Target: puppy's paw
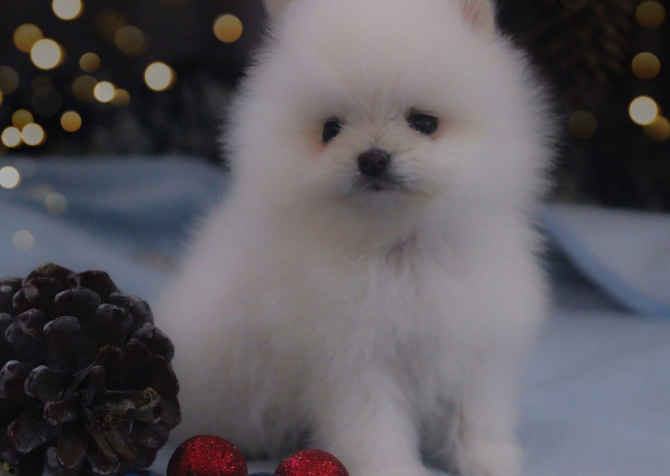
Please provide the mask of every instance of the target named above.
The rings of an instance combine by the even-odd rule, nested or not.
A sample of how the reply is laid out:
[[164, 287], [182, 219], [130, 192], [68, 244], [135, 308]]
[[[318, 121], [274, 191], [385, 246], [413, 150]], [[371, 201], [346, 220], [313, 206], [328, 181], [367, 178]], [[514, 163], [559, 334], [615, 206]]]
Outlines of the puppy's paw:
[[522, 452], [515, 444], [499, 443], [488, 443], [474, 442], [468, 444], [460, 443], [452, 456], [452, 471], [457, 474], [463, 476], [522, 476]]

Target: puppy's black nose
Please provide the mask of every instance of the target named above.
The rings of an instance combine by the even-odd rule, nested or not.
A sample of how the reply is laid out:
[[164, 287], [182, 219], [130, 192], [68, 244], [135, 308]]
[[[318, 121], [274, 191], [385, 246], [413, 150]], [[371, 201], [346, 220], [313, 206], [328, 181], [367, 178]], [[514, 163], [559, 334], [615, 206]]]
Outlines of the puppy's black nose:
[[377, 149], [372, 149], [360, 155], [358, 159], [358, 165], [360, 172], [364, 175], [372, 177], [376, 177], [382, 174], [388, 167], [391, 161], [390, 153]]

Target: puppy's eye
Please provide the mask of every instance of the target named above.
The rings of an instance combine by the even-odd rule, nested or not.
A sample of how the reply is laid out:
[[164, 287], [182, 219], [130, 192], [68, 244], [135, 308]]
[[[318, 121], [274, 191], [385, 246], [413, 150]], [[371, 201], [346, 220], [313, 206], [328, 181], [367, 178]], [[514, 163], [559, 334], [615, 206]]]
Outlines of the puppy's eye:
[[437, 130], [439, 125], [439, 121], [436, 117], [425, 114], [419, 113], [411, 113], [408, 117], [408, 122], [411, 128], [412, 128], [424, 135], [430, 135], [434, 134]]
[[333, 140], [341, 131], [342, 127], [341, 123], [337, 120], [330, 120], [324, 124], [323, 133], [323, 143], [327, 144]]

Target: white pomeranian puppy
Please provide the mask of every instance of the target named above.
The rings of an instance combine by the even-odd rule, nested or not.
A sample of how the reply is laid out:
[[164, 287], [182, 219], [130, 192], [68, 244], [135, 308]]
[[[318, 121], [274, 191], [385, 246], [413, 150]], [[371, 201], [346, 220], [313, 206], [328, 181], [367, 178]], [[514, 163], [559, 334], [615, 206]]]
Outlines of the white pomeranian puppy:
[[423, 476], [431, 474], [422, 461], [467, 476], [518, 476], [522, 471], [521, 452], [515, 440], [516, 367], [545, 311], [546, 284], [536, 256], [542, 245], [532, 225], [533, 210], [546, 187], [552, 127], [546, 101], [522, 54], [497, 32], [490, 0], [265, 0], [273, 20], [272, 37], [257, 56], [231, 115], [233, 124], [227, 138], [233, 174], [233, 186], [224, 203], [205, 222], [180, 275], [166, 291], [158, 313], [160, 324], [175, 341], [177, 373], [182, 385], [183, 423], [177, 432], [178, 438], [205, 433], [222, 435], [253, 457], [276, 456], [299, 445], [322, 448], [336, 455], [354, 476]]

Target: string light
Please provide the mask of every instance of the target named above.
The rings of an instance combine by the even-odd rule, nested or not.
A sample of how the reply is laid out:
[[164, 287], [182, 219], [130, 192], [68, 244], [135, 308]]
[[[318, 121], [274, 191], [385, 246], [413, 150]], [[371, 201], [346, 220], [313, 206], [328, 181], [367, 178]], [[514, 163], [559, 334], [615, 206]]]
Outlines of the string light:
[[16, 188], [20, 184], [21, 180], [21, 176], [19, 172], [16, 168], [9, 166], [4, 167], [0, 168], [0, 187], [10, 190]]
[[100, 57], [94, 53], [85, 53], [80, 59], [79, 65], [82, 70], [88, 73], [96, 72], [99, 68], [101, 63]]
[[117, 89], [115, 92], [114, 97], [110, 103], [115, 107], [119, 107], [119, 108], [127, 106], [130, 102], [130, 94], [126, 90], [122, 89]]
[[35, 66], [43, 70], [48, 70], [56, 68], [61, 64], [64, 55], [61, 46], [53, 40], [49, 39], [41, 39], [34, 44], [30, 52], [31, 60]]
[[648, 52], [644, 52], [635, 56], [632, 62], [632, 68], [634, 73], [638, 78], [647, 80], [655, 78], [660, 73], [661, 67], [660, 61], [656, 55]]
[[145, 37], [143, 32], [138, 27], [128, 25], [119, 28], [115, 35], [114, 40], [117, 47], [120, 51], [129, 56], [136, 56], [142, 52], [145, 42]]
[[13, 40], [16, 47], [21, 51], [25, 53], [29, 53], [36, 42], [43, 38], [42, 32], [36, 25], [27, 23], [20, 26], [14, 31]]
[[81, 128], [82, 124], [82, 117], [76, 112], [71, 110], [63, 113], [61, 117], [61, 125], [64, 130], [68, 132], [76, 132]]
[[10, 95], [15, 92], [19, 85], [20, 81], [18, 74], [14, 69], [8, 66], [0, 66], [0, 89], [5, 96]]
[[34, 118], [32, 114], [26, 109], [19, 109], [13, 113], [12, 118], [12, 123], [17, 129], [21, 130], [27, 125], [33, 122]]
[[161, 62], [155, 62], [146, 67], [144, 78], [148, 87], [153, 90], [159, 92], [164, 91], [173, 86], [176, 80], [176, 75], [170, 66]]
[[108, 103], [113, 99], [115, 91], [115, 87], [112, 83], [105, 81], [98, 83], [95, 87], [93, 91], [94, 96], [99, 102], [104, 103]]
[[658, 106], [654, 100], [647, 96], [640, 96], [632, 101], [629, 108], [629, 113], [632, 120], [639, 125], [647, 125], [652, 123], [657, 118], [659, 111]]
[[576, 137], [585, 139], [591, 137], [596, 133], [598, 126], [598, 121], [594, 114], [588, 111], [577, 111], [571, 115], [568, 122], [570, 132]]
[[28, 251], [34, 246], [35, 242], [33, 235], [29, 231], [25, 230], [20, 230], [15, 233], [12, 240], [14, 247], [22, 251]]
[[83, 75], [74, 80], [72, 87], [72, 92], [76, 99], [80, 101], [89, 103], [95, 101], [94, 90], [98, 82], [93, 76], [87, 75]]
[[642, 27], [650, 29], [658, 28], [660, 26], [664, 23], [666, 16], [666, 11], [662, 4], [656, 1], [645, 1], [640, 4], [636, 10], [636, 18], [638, 22]]
[[22, 131], [22, 136], [23, 142], [29, 146], [33, 147], [38, 146], [44, 143], [46, 136], [44, 129], [40, 125], [35, 123], [32, 123], [25, 126]]
[[4, 145], [9, 148], [15, 148], [20, 146], [22, 141], [21, 132], [18, 128], [14, 127], [8, 127], [4, 129], [2, 134], [1, 139]]
[[221, 41], [225, 43], [232, 43], [240, 39], [243, 33], [243, 25], [240, 19], [234, 15], [230, 14], [223, 14], [216, 18], [213, 25], [213, 30], [216, 37]]
[[52, 5], [52, 9], [54, 13], [59, 19], [67, 21], [73, 20], [79, 17], [83, 11], [83, 5], [81, 0], [53, 0]]
[[62, 215], [67, 209], [67, 201], [65, 197], [61, 194], [56, 192], [52, 192], [47, 195], [44, 200], [44, 205], [47, 211], [53, 215]]

